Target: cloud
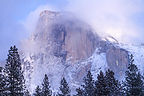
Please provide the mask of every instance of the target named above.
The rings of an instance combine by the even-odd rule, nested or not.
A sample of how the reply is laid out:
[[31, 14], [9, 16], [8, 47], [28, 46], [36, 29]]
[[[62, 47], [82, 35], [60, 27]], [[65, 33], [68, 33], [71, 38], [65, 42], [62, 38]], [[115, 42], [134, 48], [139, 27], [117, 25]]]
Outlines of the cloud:
[[35, 31], [36, 25], [39, 18], [40, 14], [43, 10], [58, 10], [54, 7], [49, 5], [42, 5], [40, 6], [33, 11], [31, 11], [28, 15], [25, 20], [21, 21], [21, 22], [23, 25], [26, 31], [29, 35], [33, 32]]
[[140, 36], [144, 35], [142, 31], [143, 29], [141, 26], [140, 28], [136, 22], [135, 24], [134, 17], [134, 16], [138, 14], [143, 15], [141, 14], [144, 10], [143, 6], [144, 2], [141, 0], [68, 0], [69, 2], [69, 3], [64, 10], [72, 12], [75, 14], [80, 18], [84, 20], [94, 27], [93, 28], [96, 30], [97, 34], [98, 33], [103, 37], [110, 35], [112, 36], [121, 42], [126, 42], [124, 43], [132, 42], [136, 42], [134, 43], [140, 42], [144, 39]]

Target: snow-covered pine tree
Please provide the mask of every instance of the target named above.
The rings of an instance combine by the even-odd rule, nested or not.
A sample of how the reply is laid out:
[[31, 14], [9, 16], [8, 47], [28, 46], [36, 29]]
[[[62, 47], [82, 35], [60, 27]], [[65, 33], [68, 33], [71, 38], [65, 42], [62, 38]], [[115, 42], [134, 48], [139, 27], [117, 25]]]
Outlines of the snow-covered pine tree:
[[42, 85], [42, 95], [45, 96], [52, 96], [52, 91], [50, 90], [50, 86], [48, 78], [48, 77], [45, 73], [45, 75]]
[[35, 93], [32, 95], [37, 96], [43, 96], [42, 93], [42, 91], [40, 87], [38, 85], [35, 90]]
[[83, 90], [81, 88], [77, 88], [76, 90], [77, 94], [73, 96], [85, 96], [83, 94]]
[[114, 76], [114, 72], [112, 70], [108, 69], [106, 72], [105, 78], [106, 84], [106, 88], [108, 92], [108, 96], [121, 96], [122, 95], [121, 90], [121, 86], [119, 82], [118, 83], [118, 79], [117, 81]]
[[97, 77], [96, 83], [95, 84], [96, 88], [94, 89], [96, 89], [95, 94], [94, 96], [108, 96], [108, 93], [107, 86], [104, 74], [101, 70]]
[[94, 85], [94, 81], [92, 75], [90, 71], [89, 70], [87, 74], [85, 78], [84, 76], [84, 85], [82, 85], [83, 89], [83, 95], [86, 96], [94, 96], [95, 89]]
[[7, 92], [8, 96], [23, 96], [24, 94], [24, 86], [25, 88], [24, 84], [25, 82], [22, 69], [20, 57], [18, 53], [18, 48], [17, 50], [16, 46], [12, 47], [11, 47], [9, 51], [8, 57], [6, 61], [5, 69], [7, 82]]
[[6, 96], [6, 80], [5, 82], [6, 78], [3, 71], [4, 70], [1, 66], [0, 68], [0, 96]]
[[144, 85], [142, 80], [142, 76], [139, 71], [137, 67], [133, 62], [134, 62], [133, 55], [130, 55], [130, 62], [128, 66], [128, 70], [126, 72], [125, 76], [125, 80], [124, 84], [125, 94], [128, 96], [144, 96], [143, 93], [143, 85]]
[[70, 90], [67, 82], [65, 78], [63, 77], [61, 81], [61, 84], [59, 88], [60, 88], [60, 94], [59, 92], [57, 96], [70, 96]]

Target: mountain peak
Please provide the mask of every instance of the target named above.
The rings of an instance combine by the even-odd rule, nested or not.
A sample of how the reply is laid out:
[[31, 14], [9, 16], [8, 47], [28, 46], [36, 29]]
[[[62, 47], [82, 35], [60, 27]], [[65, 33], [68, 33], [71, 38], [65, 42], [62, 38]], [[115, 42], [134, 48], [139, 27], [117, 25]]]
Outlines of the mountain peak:
[[48, 16], [53, 17], [59, 15], [59, 12], [52, 11], [48, 10], [45, 10], [40, 13], [40, 17], [47, 15]]

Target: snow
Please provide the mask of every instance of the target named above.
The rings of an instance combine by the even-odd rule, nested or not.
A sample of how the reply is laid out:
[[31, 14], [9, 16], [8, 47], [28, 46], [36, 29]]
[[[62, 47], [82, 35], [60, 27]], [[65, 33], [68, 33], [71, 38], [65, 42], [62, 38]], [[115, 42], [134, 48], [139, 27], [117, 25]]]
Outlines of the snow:
[[130, 53], [128, 54], [133, 54], [134, 58], [134, 62], [138, 67], [140, 69], [140, 73], [141, 71], [143, 74], [144, 70], [144, 46], [140, 45], [126, 44], [119, 44], [120, 47], [125, 49]]
[[[27, 52], [26, 56], [22, 57], [24, 58], [24, 62], [28, 62], [24, 65], [26, 67], [24, 68], [30, 67], [29, 69], [25, 69], [25, 73], [26, 81], [28, 87], [31, 93], [33, 93], [37, 85], [41, 85], [41, 83], [44, 77], [44, 74], [48, 74], [49, 79], [51, 84], [51, 86], [55, 93], [56, 91], [57, 93], [60, 84], [59, 84], [61, 79], [63, 76], [66, 77], [68, 84], [69, 82], [70, 87], [74, 87], [76, 88], [81, 85], [78, 84], [80, 84], [79, 81], [74, 81], [74, 75], [77, 74], [78, 70], [83, 70], [79, 68], [82, 68], [83, 66], [87, 66], [87, 64], [91, 63], [91, 71], [94, 77], [98, 77], [96, 76], [97, 74], [95, 73], [99, 73], [100, 70], [104, 70], [103, 71], [107, 68], [106, 58], [104, 53], [99, 54], [98, 51], [98, 49], [96, 49], [96, 50], [92, 56], [86, 60], [79, 61], [74, 64], [71, 64], [73, 63], [69, 61], [68, 60], [66, 64], [62, 64], [59, 59], [54, 56], [51, 55], [47, 53], [42, 53], [44, 52], [40, 51], [36, 54], [29, 53], [29, 55]], [[31, 58], [34, 57], [36, 58]]]
[[93, 75], [94, 79], [96, 79], [97, 75], [100, 71], [100, 70], [104, 71], [108, 68], [106, 60], [106, 54], [104, 53], [99, 54], [98, 49], [96, 49], [94, 53], [90, 58], [92, 63], [91, 72]]

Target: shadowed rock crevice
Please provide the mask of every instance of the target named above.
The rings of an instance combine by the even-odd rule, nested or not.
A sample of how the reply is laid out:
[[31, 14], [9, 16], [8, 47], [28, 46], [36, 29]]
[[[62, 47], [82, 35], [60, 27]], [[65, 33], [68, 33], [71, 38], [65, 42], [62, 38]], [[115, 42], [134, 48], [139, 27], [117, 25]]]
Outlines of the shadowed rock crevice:
[[54, 55], [57, 57], [62, 57], [62, 60], [65, 61], [66, 61], [67, 51], [66, 52], [65, 48], [62, 48], [65, 46], [65, 42], [66, 34], [67, 34], [65, 28], [65, 26], [63, 25], [58, 24], [54, 25], [54, 28], [52, 30], [52, 35], [54, 40], [55, 46], [54, 50], [53, 51]]

